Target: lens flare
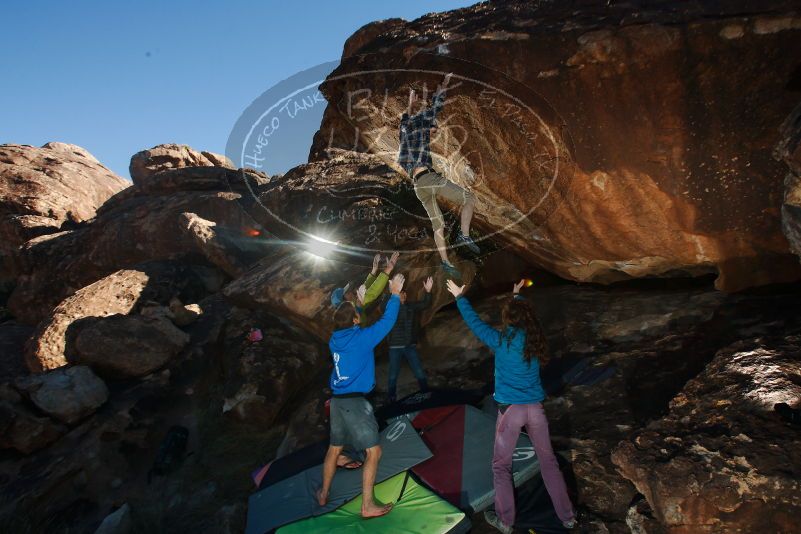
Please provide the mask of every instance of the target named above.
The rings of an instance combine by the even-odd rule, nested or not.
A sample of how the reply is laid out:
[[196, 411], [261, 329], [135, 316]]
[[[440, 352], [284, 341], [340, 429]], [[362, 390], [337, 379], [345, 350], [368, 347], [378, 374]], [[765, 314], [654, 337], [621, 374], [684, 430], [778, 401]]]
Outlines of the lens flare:
[[310, 240], [306, 244], [306, 252], [317, 260], [324, 259], [328, 259], [332, 252], [336, 250], [338, 243], [324, 238], [312, 235]]
[[245, 228], [244, 233], [248, 236], [253, 237], [257, 237], [262, 234], [259, 230], [252, 228]]
[[534, 284], [533, 280], [529, 279], [525, 279], [524, 287], [530, 287], [534, 285]]

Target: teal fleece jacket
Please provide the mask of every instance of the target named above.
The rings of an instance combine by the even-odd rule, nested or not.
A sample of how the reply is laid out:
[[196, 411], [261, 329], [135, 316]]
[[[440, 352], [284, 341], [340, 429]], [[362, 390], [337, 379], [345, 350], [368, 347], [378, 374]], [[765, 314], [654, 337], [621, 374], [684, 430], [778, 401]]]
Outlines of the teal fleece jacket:
[[485, 344], [491, 349], [495, 356], [495, 387], [494, 398], [498, 403], [509, 404], [522, 404], [537, 403], [543, 401], [546, 395], [541, 383], [539, 360], [534, 356], [529, 363], [522, 357], [525, 344], [525, 331], [510, 326], [504, 335], [481, 319], [464, 296], [459, 296], [456, 301], [459, 311], [470, 330]]

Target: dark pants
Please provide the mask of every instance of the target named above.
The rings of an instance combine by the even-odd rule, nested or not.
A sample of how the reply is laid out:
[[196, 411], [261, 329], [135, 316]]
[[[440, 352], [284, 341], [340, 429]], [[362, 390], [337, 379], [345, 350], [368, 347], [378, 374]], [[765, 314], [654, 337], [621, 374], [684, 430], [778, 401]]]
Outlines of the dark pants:
[[390, 347], [389, 351], [390, 365], [389, 370], [388, 393], [389, 397], [394, 398], [396, 394], [397, 381], [400, 369], [401, 360], [405, 358], [418, 381], [421, 391], [427, 391], [427, 379], [421, 364], [417, 350], [415, 345], [409, 345], [405, 347]]

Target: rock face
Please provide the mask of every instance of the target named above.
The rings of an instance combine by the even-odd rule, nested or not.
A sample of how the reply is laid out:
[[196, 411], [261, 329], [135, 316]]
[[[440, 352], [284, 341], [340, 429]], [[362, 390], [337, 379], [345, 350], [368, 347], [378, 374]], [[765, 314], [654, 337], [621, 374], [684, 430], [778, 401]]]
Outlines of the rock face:
[[33, 332], [33, 328], [25, 325], [21, 325], [9, 321], [0, 324], [0, 382], [8, 380], [12, 380], [18, 376], [26, 374], [27, 370], [24, 361], [24, 347], [27, 340]]
[[257, 187], [266, 181], [266, 177], [257, 173], [242, 173], [222, 167], [189, 167], [159, 172], [141, 185], [134, 185], [106, 202], [93, 221], [77, 229], [32, 239], [23, 246], [20, 253], [22, 272], [7, 305], [18, 321], [34, 324], [46, 317], [57, 304], [77, 290], [119, 270], [152, 260], [189, 260], [205, 256], [194, 235], [187, 232], [182, 214], [188, 212], [215, 223], [217, 233], [230, 232], [245, 263], [251, 263], [262, 255], [248, 249], [254, 223], [249, 211], [253, 200], [249, 187]]
[[245, 270], [246, 266], [242, 264], [238, 256], [238, 251], [234, 245], [227, 242], [225, 238], [215, 229], [216, 223], [203, 219], [192, 213], [183, 213], [181, 219], [184, 231], [192, 238], [207, 260], [232, 277], [240, 276]]
[[77, 356], [74, 345], [81, 326], [86, 325], [86, 318], [100, 318], [118, 314], [127, 314], [138, 311], [145, 303], [152, 301], [162, 301], [166, 304], [173, 296], [193, 283], [193, 269], [167, 263], [152, 262], [130, 269], [123, 269], [81, 289], [58, 305], [47, 318], [38, 325], [26, 347], [25, 360], [30, 371], [39, 372], [64, 366]]
[[138, 302], [150, 279], [146, 272], [134, 270], [120, 270], [79, 290], [56, 307], [51, 316], [40, 324], [32, 336], [26, 351], [26, 362], [31, 372], [39, 372], [64, 366], [68, 363], [68, 359], [74, 356], [74, 339], [68, 339], [68, 331], [75, 322], [88, 317], [102, 317], [121, 313], [125, 314], [130, 312]]
[[118, 314], [92, 321], [81, 329], [75, 342], [76, 360], [91, 367], [101, 374], [113, 377], [141, 377], [161, 368], [189, 342], [189, 336], [178, 328], [166, 317], [151, 318], [138, 315], [122, 315]]
[[[237, 305], [252, 308], [262, 306], [287, 314], [321, 339], [327, 339], [332, 329], [331, 291], [350, 281], [354, 289], [363, 283], [376, 253], [387, 256], [396, 250], [401, 254], [395, 271], [405, 274], [410, 298], [415, 299], [426, 276], [435, 277], [432, 307], [421, 316], [424, 325], [436, 310], [452, 300], [445, 288], [446, 275], [440, 267], [440, 259], [435, 251], [429, 222], [412, 189], [378, 158], [372, 155], [332, 150], [332, 159], [299, 166], [263, 187], [258, 201], [263, 210], [254, 210], [257, 221], [275, 237], [265, 242], [270, 254], [224, 288], [225, 295]], [[472, 281], [477, 267], [473, 262], [461, 259], [451, 250], [450, 256], [461, 272], [463, 284]], [[330, 248], [330, 254], [320, 250], [320, 243]], [[456, 218], [448, 213], [448, 223], [452, 225]], [[320, 242], [314, 237], [325, 238], [329, 243]]]
[[[789, 87], [801, 56], [797, 43], [801, 22], [792, 2], [780, 0], [760, 4], [695, 2], [678, 8], [667, 2], [631, 2], [612, 6], [562, 3], [497, 1], [445, 13], [433, 13], [404, 24], [381, 22], [358, 31], [341, 64], [321, 87], [329, 105], [311, 151], [311, 159], [326, 159], [329, 146], [376, 153], [392, 166], [398, 147], [398, 119], [406, 106], [410, 85], [429, 96], [446, 71], [455, 74], [432, 146], [436, 166], [455, 181], [472, 187], [478, 198], [477, 217], [483, 231], [503, 240], [523, 257], [567, 279], [606, 283], [627, 278], [717, 273], [717, 288], [732, 290], [800, 278], [801, 271], [781, 230], [782, 165], [771, 157], [779, 126], [798, 101]], [[770, 62], [773, 76], [760, 75], [765, 60]]]
[[0, 449], [14, 449], [24, 454], [29, 454], [48, 445], [57, 439], [64, 433], [65, 429], [48, 418], [39, 416], [22, 404], [22, 400], [19, 394], [6, 384], [1, 384], [0, 389]]
[[132, 157], [129, 168], [130, 174], [134, 184], [140, 184], [159, 172], [187, 167], [223, 167], [235, 170], [233, 163], [225, 156], [208, 152], [199, 152], [186, 145], [172, 144], [161, 144], [150, 149], [139, 152]]
[[94, 534], [129, 534], [132, 530], [132, 523], [130, 506], [126, 503], [118, 509], [106, 517], [95, 532]]
[[671, 401], [668, 415], [636, 433], [633, 439], [622, 442], [611, 455], [614, 463], [647, 499], [657, 519], [673, 532], [728, 532], [758, 529], [774, 532], [791, 532], [797, 529], [801, 503], [798, 499], [801, 461], [797, 428], [790, 427], [773, 410], [774, 403], [785, 402], [798, 409], [801, 396], [801, 336], [789, 336], [785, 338], [768, 338], [740, 342], [720, 351], [712, 363]]
[[776, 149], [776, 156], [784, 161], [789, 166], [789, 172], [785, 178], [784, 200], [782, 206], [782, 227], [792, 250], [797, 256], [801, 256], [801, 106], [800, 104], [786, 120], [782, 127], [782, 139]]
[[185, 327], [195, 322], [199, 316], [203, 314], [203, 310], [200, 305], [194, 304], [184, 305], [178, 298], [172, 298], [169, 304], [169, 310], [172, 315], [173, 316], [169, 318], [174, 322], [176, 326]]
[[15, 383], [16, 389], [25, 394], [41, 411], [66, 424], [74, 424], [92, 413], [108, 399], [109, 392], [104, 382], [94, 374], [89, 367], [80, 366], [58, 369], [43, 374], [33, 375], [17, 379]]
[[[326, 367], [330, 357], [322, 344], [310, 338], [305, 331], [278, 317], [261, 313], [255, 316], [242, 309], [233, 309], [223, 342], [225, 355], [223, 359], [227, 379], [224, 386], [223, 412], [229, 417], [254, 424], [272, 425], [280, 411], [286, 408], [288, 403], [307, 387], [310, 380]], [[265, 338], [261, 341], [252, 343], [246, 340], [247, 334], [252, 327], [260, 328]]]
[[363, 26], [347, 39], [344, 43], [342, 57], [345, 58], [359, 53], [360, 49], [382, 34], [390, 32], [394, 30], [401, 30], [406, 23], [405, 19], [397, 18], [392, 18], [383, 20], [371, 22]]
[[102, 165], [88, 152], [80, 147], [63, 143], [48, 143], [40, 148], [24, 145], [0, 145], [0, 257], [0, 273], [5, 277], [13, 274], [16, 248], [31, 238], [59, 231], [64, 226], [68, 227], [92, 219], [97, 208], [113, 195], [129, 186], [129, 182], [118, 176]]

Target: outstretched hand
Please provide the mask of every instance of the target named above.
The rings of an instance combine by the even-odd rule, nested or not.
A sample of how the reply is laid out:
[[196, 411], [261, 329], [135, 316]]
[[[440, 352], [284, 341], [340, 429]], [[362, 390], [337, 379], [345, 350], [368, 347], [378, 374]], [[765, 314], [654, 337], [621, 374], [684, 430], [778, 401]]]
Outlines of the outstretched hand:
[[449, 292], [456, 298], [463, 294], [464, 290], [466, 286], [465, 285], [459, 286], [454, 281], [449, 279], [446, 283], [446, 287]]
[[525, 279], [521, 279], [518, 283], [513, 285], [513, 294], [519, 294], [521, 288], [525, 285], [526, 281]]
[[389, 285], [390, 292], [394, 295], [399, 295], [402, 290], [405, 280], [404, 274], [398, 273], [390, 280]]
[[386, 261], [384, 272], [388, 275], [392, 272], [399, 257], [399, 254], [396, 250]]
[[365, 284], [362, 284], [357, 290], [356, 295], [358, 303], [363, 306], [367, 288]]
[[433, 285], [433, 279], [430, 275], [425, 281], [423, 285], [426, 292], [429, 293], [431, 292]]
[[447, 73], [442, 81], [437, 88], [436, 93], [440, 93], [445, 91], [447, 90], [451, 80], [453, 73]]
[[378, 271], [379, 265], [380, 265], [381, 255], [377, 253], [374, 257], [372, 267], [371, 274], [375, 275]]

